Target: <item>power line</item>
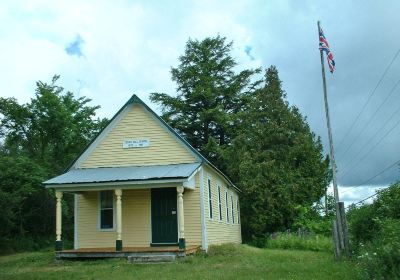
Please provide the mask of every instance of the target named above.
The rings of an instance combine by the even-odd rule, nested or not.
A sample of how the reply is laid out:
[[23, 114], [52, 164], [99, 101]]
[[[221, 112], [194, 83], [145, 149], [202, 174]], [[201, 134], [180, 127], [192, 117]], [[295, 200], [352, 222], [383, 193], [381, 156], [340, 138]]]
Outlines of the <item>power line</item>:
[[355, 188], [362, 186], [370, 182], [377, 177], [382, 174], [389, 170], [393, 167], [400, 163], [400, 159], [388, 166], [377, 174], [368, 179], [360, 184], [354, 187]]
[[[354, 187], [355, 188], [360, 187], [368, 183], [380, 175], [391, 169], [393, 167], [400, 163], [400, 159], [388, 166], [377, 174], [368, 179], [362, 183]], [[356, 205], [359, 204], [370, 198], [371, 198], [379, 194], [379, 190], [378, 192], [370, 196], [359, 201], [355, 203], [352, 204]], [[346, 207], [349, 208], [349, 207], [350, 206]]]
[[376, 193], [361, 200], [355, 203], [353, 203], [346, 207], [348, 209], [351, 207], [349, 206], [360, 204], [365, 201], [379, 194], [379, 191], [376, 192]]
[[376, 138], [380, 133], [390, 122], [400, 111], [400, 107], [395, 111], [394, 111], [390, 117], [386, 120], [384, 121], [384, 125], [378, 130], [376, 132], [372, 137], [367, 140], [360, 150], [359, 149], [357, 153], [354, 157], [353, 155], [353, 160], [343, 169], [346, 170], [355, 162], [355, 161], [364, 149]]
[[364, 111], [366, 107], [369, 103], [372, 97], [375, 93], [377, 89], [383, 80], [389, 70], [396, 59], [400, 53], [400, 49], [398, 49], [391, 61], [386, 68], [375, 87], [369, 95], [361, 110], [349, 128], [340, 142], [339, 141], [338, 148], [343, 144], [343, 143], [346, 138], [352, 130], [357, 122], [361, 115]]
[[358, 134], [356, 136], [344, 152], [345, 155], [355, 143], [365, 130], [367, 127], [371, 122], [375, 116], [387, 101], [392, 95], [395, 91], [395, 90], [400, 84], [400, 79], [399, 79], [392, 88], [389, 92], [389, 93], [381, 103], [375, 111], [370, 117], [361, 130], [362, 131]]
[[380, 138], [380, 140], [365, 154], [364, 155], [353, 167], [348, 169], [345, 173], [345, 174], [341, 176], [341, 178], [345, 177], [351, 170], [353, 170], [370, 154], [383, 140], [385, 138], [400, 124], [400, 120], [389, 130], [388, 130], [384, 136]]

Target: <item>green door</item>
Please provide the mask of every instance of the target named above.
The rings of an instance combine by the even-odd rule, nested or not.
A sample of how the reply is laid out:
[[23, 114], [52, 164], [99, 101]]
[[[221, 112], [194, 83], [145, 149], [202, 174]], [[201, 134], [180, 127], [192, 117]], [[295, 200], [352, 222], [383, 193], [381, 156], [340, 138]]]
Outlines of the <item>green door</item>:
[[152, 245], [164, 245], [177, 244], [178, 240], [177, 225], [177, 194], [175, 188], [159, 188], [151, 190], [151, 207], [152, 229]]

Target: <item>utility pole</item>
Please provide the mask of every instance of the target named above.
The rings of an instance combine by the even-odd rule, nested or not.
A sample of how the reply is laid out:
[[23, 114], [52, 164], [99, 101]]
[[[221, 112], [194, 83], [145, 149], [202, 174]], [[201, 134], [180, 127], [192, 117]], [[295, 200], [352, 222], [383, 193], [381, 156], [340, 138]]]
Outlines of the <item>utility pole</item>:
[[[343, 230], [343, 223], [345, 222], [345, 218], [343, 216], [345, 212], [341, 213], [340, 209], [339, 200], [339, 196], [337, 184], [337, 172], [335, 160], [334, 155], [334, 150], [332, 133], [331, 128], [329, 108], [328, 102], [326, 82], [324, 62], [324, 56], [323, 51], [321, 48], [320, 50], [321, 68], [322, 72], [323, 88], [325, 109], [326, 119], [328, 132], [330, 161], [332, 170], [332, 179], [334, 194], [336, 210], [336, 223], [333, 224], [337, 226], [332, 227], [335, 232], [336, 229], [337, 234], [334, 233], [333, 236], [337, 236], [337, 242], [335, 242], [336, 250], [337, 253], [335, 254], [337, 259], [341, 259], [341, 253], [344, 249], [347, 253], [347, 251], [345, 239], [346, 239], [345, 234]], [[320, 22], [318, 21], [318, 29], [319, 35], [321, 30], [320, 26]]]

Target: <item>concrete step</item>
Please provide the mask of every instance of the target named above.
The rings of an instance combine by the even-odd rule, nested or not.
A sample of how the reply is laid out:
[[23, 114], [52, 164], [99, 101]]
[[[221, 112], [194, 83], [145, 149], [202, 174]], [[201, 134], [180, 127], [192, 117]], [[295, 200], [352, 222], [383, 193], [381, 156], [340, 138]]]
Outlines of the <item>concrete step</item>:
[[127, 256], [128, 262], [133, 263], [152, 263], [167, 262], [171, 262], [175, 260], [176, 259], [176, 255], [174, 254], [143, 254], [139, 255], [135, 255]]

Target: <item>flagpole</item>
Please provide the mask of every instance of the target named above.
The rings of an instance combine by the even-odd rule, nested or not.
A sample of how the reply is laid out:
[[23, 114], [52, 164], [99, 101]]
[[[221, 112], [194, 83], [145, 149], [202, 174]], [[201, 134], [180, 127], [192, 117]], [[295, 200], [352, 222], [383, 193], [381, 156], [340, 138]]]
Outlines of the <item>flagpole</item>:
[[[334, 194], [336, 210], [336, 218], [338, 230], [339, 240], [340, 245], [341, 249], [345, 249], [343, 234], [342, 218], [341, 216], [339, 204], [339, 196], [337, 184], [337, 173], [335, 160], [334, 155], [334, 150], [330, 119], [328, 100], [327, 94], [326, 79], [325, 75], [324, 58], [323, 52], [320, 48], [320, 54], [322, 74], [324, 99], [327, 127], [328, 131], [329, 145], [330, 150], [329, 151], [332, 170], [332, 178]], [[318, 21], [318, 33], [320, 30], [320, 21]]]

